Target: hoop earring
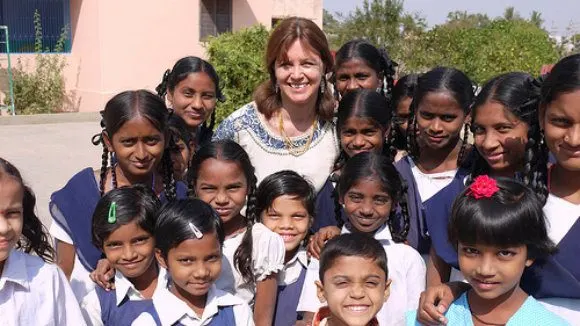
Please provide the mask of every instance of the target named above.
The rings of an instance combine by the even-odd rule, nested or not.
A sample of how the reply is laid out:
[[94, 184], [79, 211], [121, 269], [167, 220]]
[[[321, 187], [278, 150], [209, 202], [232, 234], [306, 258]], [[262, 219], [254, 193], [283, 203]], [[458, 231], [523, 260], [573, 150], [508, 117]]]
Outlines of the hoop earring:
[[[544, 131], [543, 129], [541, 130], [540, 131], [540, 138], [539, 142], [540, 146], [543, 146], [545, 142], [545, 138]], [[566, 139], [567, 135], [566, 137], [565, 135], [565, 141]]]
[[323, 94], [325, 93], [326, 87], [326, 81], [324, 79], [321, 81], [320, 88], [320, 93]]
[[278, 83], [276, 82], [274, 86], [275, 91], [276, 95], [279, 95], [280, 91], [280, 88]]

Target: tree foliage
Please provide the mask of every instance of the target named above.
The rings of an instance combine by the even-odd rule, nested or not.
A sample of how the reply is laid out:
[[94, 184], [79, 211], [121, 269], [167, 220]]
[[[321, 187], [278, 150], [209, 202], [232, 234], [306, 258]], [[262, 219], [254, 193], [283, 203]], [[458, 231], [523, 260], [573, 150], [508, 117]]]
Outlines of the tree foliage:
[[446, 24], [438, 26], [425, 33], [415, 45], [414, 55], [407, 58], [407, 68], [412, 71], [423, 71], [435, 66], [442, 65], [455, 67], [464, 71], [476, 82], [481, 83], [498, 74], [511, 71], [522, 71], [537, 75], [543, 64], [555, 62], [558, 58], [558, 53], [549, 37], [548, 33], [531, 22], [520, 19], [513, 19], [513, 15], [505, 15], [507, 19], [496, 19], [484, 27], [472, 26], [457, 28], [456, 24]]
[[42, 41], [43, 37], [41, 21], [41, 17], [37, 9], [34, 14], [35, 44], [34, 48], [35, 54], [35, 61], [33, 69], [28, 68], [28, 62], [24, 62], [23, 58], [18, 58], [17, 63], [13, 71], [14, 85], [13, 83], [15, 108], [17, 114], [26, 114], [49, 113], [59, 112], [63, 110], [63, 104], [71, 99], [67, 97], [63, 72], [66, 65], [66, 58], [58, 53], [63, 52], [67, 35], [67, 27], [64, 27], [54, 49], [44, 48]]
[[264, 63], [264, 54], [269, 34], [268, 30], [262, 25], [258, 25], [253, 27], [236, 31], [221, 34], [216, 37], [209, 37], [206, 49], [210, 60], [221, 80], [221, 86], [226, 99], [225, 103], [218, 103], [216, 115], [216, 123], [220, 122], [234, 111], [251, 100], [253, 92], [260, 83], [268, 78]]

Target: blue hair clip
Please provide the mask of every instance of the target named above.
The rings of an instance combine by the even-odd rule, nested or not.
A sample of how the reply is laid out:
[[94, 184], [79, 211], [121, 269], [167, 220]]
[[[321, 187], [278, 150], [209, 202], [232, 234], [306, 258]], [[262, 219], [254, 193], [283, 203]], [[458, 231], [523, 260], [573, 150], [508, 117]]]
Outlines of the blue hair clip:
[[116, 215], [116, 202], [113, 201], [110, 205], [109, 209], [107, 222], [110, 224], [112, 224], [116, 223], [117, 220]]

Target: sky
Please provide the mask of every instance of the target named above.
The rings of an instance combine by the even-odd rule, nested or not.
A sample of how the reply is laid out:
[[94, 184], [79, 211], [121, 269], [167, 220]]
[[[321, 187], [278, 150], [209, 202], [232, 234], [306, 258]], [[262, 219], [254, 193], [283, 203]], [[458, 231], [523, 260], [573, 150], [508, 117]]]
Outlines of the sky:
[[[524, 17], [529, 17], [532, 11], [536, 10], [541, 13], [544, 20], [544, 28], [554, 35], [566, 35], [566, 28], [573, 22], [575, 31], [580, 33], [580, 0], [404, 0], [405, 12], [416, 12], [427, 19], [429, 26], [431, 26], [445, 22], [448, 12], [457, 10], [464, 11], [471, 13], [487, 13], [490, 18], [502, 15], [506, 7], [513, 6], [520, 15]], [[363, 0], [324, 0], [323, 4], [325, 9], [331, 12], [338, 12], [347, 13], [358, 6], [362, 7]]]

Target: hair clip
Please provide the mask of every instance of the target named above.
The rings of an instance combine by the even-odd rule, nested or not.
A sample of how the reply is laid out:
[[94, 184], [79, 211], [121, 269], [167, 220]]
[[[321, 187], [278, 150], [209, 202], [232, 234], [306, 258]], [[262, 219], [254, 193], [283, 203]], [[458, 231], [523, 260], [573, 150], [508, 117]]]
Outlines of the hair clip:
[[189, 226], [191, 230], [194, 234], [194, 235], [197, 239], [201, 239], [203, 236], [203, 234], [193, 223], [189, 222]]
[[112, 224], [116, 223], [117, 219], [116, 214], [116, 202], [112, 201], [109, 208], [107, 223]]
[[469, 186], [469, 190], [466, 193], [466, 195], [469, 195], [476, 199], [487, 198], [491, 198], [499, 189], [497, 185], [497, 181], [494, 179], [486, 175], [482, 175], [475, 178], [473, 183]]

